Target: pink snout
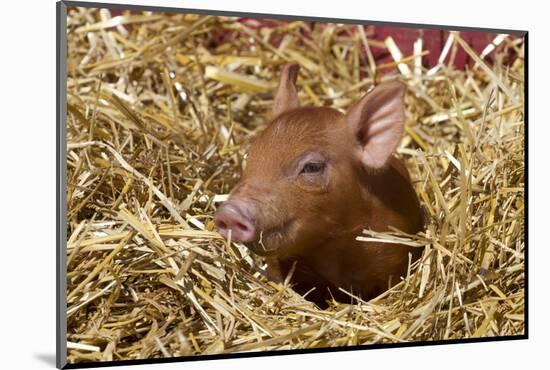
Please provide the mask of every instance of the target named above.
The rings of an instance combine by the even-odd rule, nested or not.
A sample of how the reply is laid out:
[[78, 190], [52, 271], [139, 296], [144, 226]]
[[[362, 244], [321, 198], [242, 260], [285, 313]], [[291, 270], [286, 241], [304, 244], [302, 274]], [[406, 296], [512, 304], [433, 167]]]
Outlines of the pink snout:
[[238, 200], [231, 200], [226, 202], [219, 208], [215, 217], [214, 222], [220, 234], [226, 238], [228, 238], [229, 230], [231, 230], [231, 239], [235, 241], [243, 242], [245, 243], [255, 241], [257, 237], [256, 229], [250, 210], [245, 202]]

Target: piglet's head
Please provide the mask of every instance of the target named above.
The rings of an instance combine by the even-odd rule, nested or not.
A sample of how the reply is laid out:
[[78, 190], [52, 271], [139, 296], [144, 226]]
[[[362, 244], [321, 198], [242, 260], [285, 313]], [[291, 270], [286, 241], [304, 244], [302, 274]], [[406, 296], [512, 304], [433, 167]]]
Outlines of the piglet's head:
[[242, 242], [259, 255], [283, 257], [296, 257], [319, 245], [332, 239], [339, 238], [360, 226], [361, 218], [373, 204], [368, 189], [369, 176], [383, 170], [389, 158], [401, 139], [404, 121], [404, 108], [403, 103], [404, 85], [397, 81], [381, 84], [357, 102], [344, 114], [334, 109], [323, 107], [300, 107], [295, 84], [299, 69], [298, 63], [289, 63], [283, 68], [274, 102], [271, 122], [251, 141], [245, 170], [239, 184], [234, 188], [228, 201], [219, 208], [215, 218], [215, 224], [220, 233], [227, 238], [231, 229], [231, 239]]

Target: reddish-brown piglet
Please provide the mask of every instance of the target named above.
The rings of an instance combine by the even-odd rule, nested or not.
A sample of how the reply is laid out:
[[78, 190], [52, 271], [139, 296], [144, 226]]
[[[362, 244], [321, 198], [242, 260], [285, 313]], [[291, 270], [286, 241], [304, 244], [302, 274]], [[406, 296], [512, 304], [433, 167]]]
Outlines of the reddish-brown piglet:
[[289, 63], [283, 68], [274, 102], [271, 122], [251, 141], [246, 165], [241, 180], [231, 193], [230, 198], [219, 209], [215, 217], [215, 224], [220, 233], [227, 238], [230, 231], [232, 240], [243, 242], [253, 252], [266, 257], [269, 278], [282, 281], [296, 264], [291, 280], [295, 290], [321, 306], [325, 306], [327, 298], [350, 303], [350, 296], [340, 291], [341, 288], [365, 300], [371, 299], [398, 282], [406, 273], [411, 254], [412, 262], [420, 256], [421, 249], [395, 244], [357, 241], [356, 237], [366, 228], [376, 231], [386, 231], [393, 227], [408, 233], [416, 233], [423, 228], [422, 211], [407, 170], [402, 161], [392, 155], [404, 132], [404, 85], [397, 81], [380, 84], [356, 103], [344, 114], [332, 108], [322, 107], [300, 106], [296, 89], [296, 82], [299, 66], [295, 63]]

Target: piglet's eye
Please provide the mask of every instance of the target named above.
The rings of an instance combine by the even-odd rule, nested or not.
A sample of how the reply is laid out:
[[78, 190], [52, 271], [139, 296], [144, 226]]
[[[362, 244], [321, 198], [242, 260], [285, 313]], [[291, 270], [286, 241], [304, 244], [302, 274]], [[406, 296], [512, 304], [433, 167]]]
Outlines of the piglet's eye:
[[304, 165], [304, 166], [301, 171], [301, 174], [312, 174], [319, 173], [323, 171], [325, 167], [325, 163], [319, 162], [309, 162]]

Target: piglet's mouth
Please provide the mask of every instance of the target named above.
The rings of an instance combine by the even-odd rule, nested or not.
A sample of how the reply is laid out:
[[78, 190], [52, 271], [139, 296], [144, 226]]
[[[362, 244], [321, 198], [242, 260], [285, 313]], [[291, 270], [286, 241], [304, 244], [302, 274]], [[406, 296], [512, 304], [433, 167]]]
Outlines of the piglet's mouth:
[[[265, 218], [251, 207], [251, 203], [238, 198], [232, 199], [222, 205], [218, 210], [214, 219], [215, 225], [219, 232], [224, 238], [243, 243], [252, 251], [261, 256], [276, 255], [279, 249], [288, 245], [295, 233], [294, 218], [274, 221], [270, 216]], [[267, 220], [272, 221], [266, 225]]]
[[288, 238], [290, 228], [294, 221], [290, 220], [277, 226], [262, 230], [258, 235], [258, 239], [252, 242], [244, 243], [251, 251], [261, 256], [272, 256], [277, 255], [277, 252], [287, 244], [286, 242]]

